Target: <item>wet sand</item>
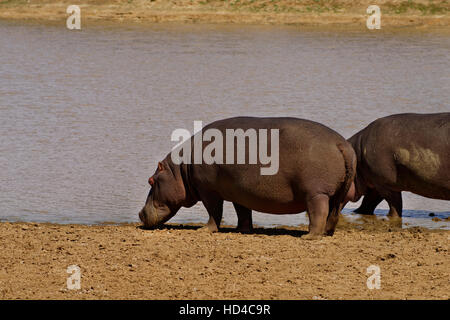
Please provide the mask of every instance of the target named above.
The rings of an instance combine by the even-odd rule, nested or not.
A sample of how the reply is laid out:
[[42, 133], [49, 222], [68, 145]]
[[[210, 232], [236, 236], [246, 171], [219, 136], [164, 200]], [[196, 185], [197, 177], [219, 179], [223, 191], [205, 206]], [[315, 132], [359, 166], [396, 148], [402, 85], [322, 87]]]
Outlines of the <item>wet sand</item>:
[[[366, 28], [367, 15], [366, 8], [373, 3], [369, 0], [355, 1], [338, 0], [330, 1], [306, 1], [296, 2], [284, 0], [267, 1], [263, 0], [221, 1], [217, 0], [139, 1], [120, 0], [116, 1], [107, 1], [89, 0], [80, 5], [83, 23], [91, 22], [146, 23], [173, 22], [192, 23], [227, 23], [250, 24], [290, 24], [308, 26], [342, 26], [359, 29]], [[382, 28], [397, 27], [413, 27], [421, 29], [431, 27], [446, 27], [450, 26], [449, 6], [448, 2], [441, 0], [430, 2], [426, 0], [403, 1], [399, 0], [377, 1], [381, 9], [382, 17]], [[66, 11], [67, 7], [74, 3], [65, 0], [29, 1], [10, 0], [5, 2], [0, 2], [0, 18], [8, 19], [57, 21], [65, 21], [69, 15]]]
[[[90, 226], [0, 222], [0, 299], [7, 299], [449, 299], [450, 289], [449, 231], [418, 228], [400, 229], [398, 223], [365, 218], [362, 224], [349, 223], [341, 220], [335, 235], [317, 240], [304, 240], [301, 236], [306, 233], [307, 225], [296, 228], [258, 229], [252, 234], [238, 234], [230, 226], [217, 233], [211, 234], [192, 225], [169, 225], [157, 230], [143, 230], [138, 224]], [[81, 269], [81, 290], [68, 290], [66, 284], [69, 275], [66, 271], [69, 265], [78, 265]], [[381, 268], [381, 289], [367, 289], [367, 269], [372, 264]]]

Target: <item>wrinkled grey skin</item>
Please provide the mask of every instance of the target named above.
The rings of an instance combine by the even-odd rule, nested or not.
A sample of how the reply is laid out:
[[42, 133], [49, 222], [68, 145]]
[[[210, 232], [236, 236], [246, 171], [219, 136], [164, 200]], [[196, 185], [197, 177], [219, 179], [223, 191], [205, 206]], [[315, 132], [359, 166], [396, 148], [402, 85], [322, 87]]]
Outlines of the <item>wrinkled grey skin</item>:
[[366, 214], [372, 214], [377, 206], [382, 200], [386, 200], [390, 206], [389, 217], [402, 217], [402, 191], [408, 191], [425, 197], [437, 199], [450, 200], [450, 113], [437, 113], [435, 114], [398, 114], [378, 119], [349, 139], [357, 155], [357, 174], [355, 179], [356, 191], [355, 202], [364, 195], [363, 203], [355, 212]]
[[[206, 228], [211, 231], [217, 231], [221, 223], [224, 200], [232, 202], [238, 215], [238, 231], [249, 233], [252, 229], [252, 210], [276, 214], [292, 214], [307, 211], [310, 219], [309, 232], [312, 239], [324, 234], [333, 235], [340, 211], [348, 198], [353, 198], [354, 187], [352, 183], [356, 170], [356, 157], [350, 144], [336, 132], [318, 123], [306, 120], [291, 118], [265, 118], [239, 117], [217, 121], [210, 124], [202, 129], [216, 128], [225, 135], [225, 130], [241, 128], [245, 131], [250, 128], [259, 129], [279, 129], [279, 172], [274, 175], [260, 175], [261, 164], [174, 164], [169, 153], [158, 165], [158, 169], [149, 180], [152, 186], [145, 205], [139, 214], [141, 220], [146, 227], [157, 227], [173, 217], [181, 207], [189, 207], [201, 200], [208, 211], [209, 219]], [[193, 144], [193, 138], [186, 142]], [[203, 147], [210, 143], [204, 142]]]

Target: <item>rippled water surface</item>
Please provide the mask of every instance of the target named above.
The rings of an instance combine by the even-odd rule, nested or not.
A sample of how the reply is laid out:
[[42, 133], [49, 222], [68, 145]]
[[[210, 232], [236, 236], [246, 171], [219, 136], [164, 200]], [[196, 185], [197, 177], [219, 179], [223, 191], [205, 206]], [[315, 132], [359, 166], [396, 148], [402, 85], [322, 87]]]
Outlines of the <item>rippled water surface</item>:
[[[306, 31], [299, 27], [214, 26], [200, 25], [158, 25], [150, 27], [119, 27], [96, 26], [70, 32], [63, 26], [0, 22], [0, 220], [67, 223], [135, 222], [149, 190], [146, 179], [154, 172], [156, 163], [168, 153], [173, 145], [169, 136], [175, 128], [193, 129], [193, 120], [211, 121], [238, 115], [302, 117], [321, 122], [338, 131], [347, 138], [378, 117], [400, 112], [435, 112], [450, 111], [449, 36], [434, 33], [422, 34], [360, 32]], [[403, 196], [407, 224], [450, 229], [448, 221], [431, 221], [431, 211], [441, 220], [450, 216], [450, 202], [427, 199], [407, 193]], [[254, 223], [262, 226], [293, 225], [307, 222], [305, 214], [281, 216], [255, 213]], [[200, 204], [188, 209], [182, 209], [171, 222], [206, 222], [207, 212]], [[232, 206], [226, 204], [224, 218], [226, 224], [235, 224], [236, 218]], [[387, 204], [383, 201], [376, 214], [386, 215]], [[358, 204], [351, 204], [344, 211], [348, 213]]]

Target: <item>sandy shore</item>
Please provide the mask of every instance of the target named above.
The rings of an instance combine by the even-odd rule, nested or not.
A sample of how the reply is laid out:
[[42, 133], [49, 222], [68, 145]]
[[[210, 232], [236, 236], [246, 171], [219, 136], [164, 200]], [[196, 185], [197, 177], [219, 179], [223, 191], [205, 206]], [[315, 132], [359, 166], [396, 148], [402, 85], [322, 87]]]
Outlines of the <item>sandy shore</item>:
[[[318, 240], [305, 240], [301, 238], [308, 226], [296, 228], [257, 229], [254, 234], [238, 234], [231, 228], [212, 234], [199, 230], [197, 226], [170, 225], [158, 230], [142, 230], [138, 224], [95, 226], [24, 223], [0, 223], [0, 299], [7, 299], [448, 299], [450, 294], [449, 231], [439, 230], [432, 231], [421, 228], [401, 229], [394, 223], [366, 218], [363, 224], [340, 223], [336, 235]], [[68, 265], [78, 265], [81, 269], [81, 290], [67, 290]], [[367, 269], [372, 264], [381, 268], [381, 289], [368, 290], [366, 283], [368, 276]]]
[[[65, 12], [68, 6], [74, 4], [80, 5], [83, 23], [96, 22], [146, 23], [165, 22], [261, 24], [295, 24], [309, 26], [339, 25], [355, 28], [365, 28], [367, 17], [366, 9], [374, 1], [366, 0], [357, 1], [343, 0], [310, 0], [300, 1], [278, 0], [234, 0], [230, 1], [210, 0], [156, 0], [152, 1], [136, 0], [111, 0], [107, 1], [93, 0], [78, 2], [62, 0], [46, 0], [42, 1], [28, 0], [0, 0], [0, 19], [63, 21], [70, 15]], [[416, 27], [420, 28], [437, 27], [446, 27], [450, 25], [450, 4], [444, 0], [381, 0], [376, 3], [381, 7], [382, 19], [382, 28], [397, 27]]]

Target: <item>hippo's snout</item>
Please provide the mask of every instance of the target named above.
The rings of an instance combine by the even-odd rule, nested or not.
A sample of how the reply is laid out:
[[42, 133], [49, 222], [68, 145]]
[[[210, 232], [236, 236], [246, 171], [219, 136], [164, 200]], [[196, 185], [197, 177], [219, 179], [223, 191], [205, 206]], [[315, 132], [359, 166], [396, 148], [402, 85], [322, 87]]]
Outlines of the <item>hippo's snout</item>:
[[151, 205], [149, 211], [145, 206], [139, 213], [139, 217], [144, 226], [148, 228], [152, 228], [156, 227], [162, 223], [161, 219], [159, 219], [158, 214], [156, 209]]
[[139, 217], [142, 222], [146, 228], [153, 228], [157, 227], [161, 225], [171, 218], [175, 213], [172, 213], [170, 209], [166, 206], [155, 207], [151, 198], [144, 207], [139, 213]]

